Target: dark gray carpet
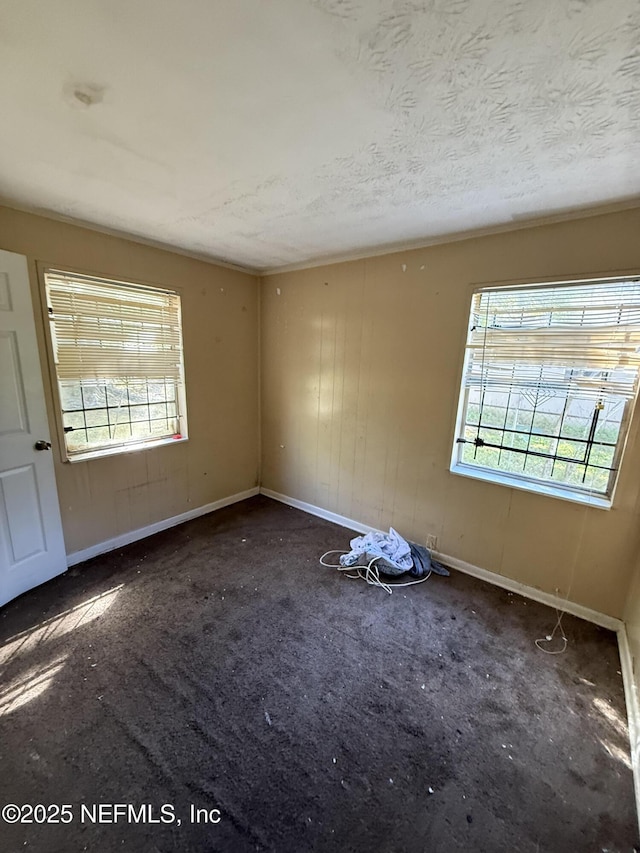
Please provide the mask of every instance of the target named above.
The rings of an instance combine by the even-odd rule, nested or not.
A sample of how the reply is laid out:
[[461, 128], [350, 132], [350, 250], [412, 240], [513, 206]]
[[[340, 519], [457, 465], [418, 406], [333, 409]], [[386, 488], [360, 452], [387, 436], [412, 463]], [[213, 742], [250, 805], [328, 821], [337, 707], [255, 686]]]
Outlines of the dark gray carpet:
[[[71, 804], [74, 821], [66, 825], [0, 825], [2, 851], [292, 851], [379, 851], [403, 853], [438, 851], [632, 851], [637, 835], [620, 666], [615, 635], [576, 618], [564, 617], [569, 644], [566, 654], [551, 658], [536, 650], [533, 641], [553, 627], [554, 611], [455, 572], [392, 596], [317, 565], [322, 551], [348, 546], [346, 530], [259, 496], [79, 566], [0, 610], [2, 673], [0, 701], [0, 803]], [[155, 820], [169, 803], [182, 824], [90, 823], [81, 804], [150, 804]], [[218, 825], [191, 824], [189, 805], [222, 812]]]

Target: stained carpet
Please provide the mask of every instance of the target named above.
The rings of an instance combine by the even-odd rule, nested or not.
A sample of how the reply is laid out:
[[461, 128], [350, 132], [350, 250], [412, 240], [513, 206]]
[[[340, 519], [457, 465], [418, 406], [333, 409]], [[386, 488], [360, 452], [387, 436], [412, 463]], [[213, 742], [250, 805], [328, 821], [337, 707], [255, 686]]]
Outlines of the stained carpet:
[[[556, 612], [456, 572], [391, 595], [317, 565], [324, 550], [348, 546], [348, 530], [258, 496], [95, 559], [15, 601], [0, 611], [0, 767], [0, 804], [66, 804], [65, 823], [0, 824], [2, 851], [289, 851], [379, 851], [403, 853], [441, 851], [631, 851], [638, 838], [616, 635], [574, 617], [564, 617], [569, 649], [555, 658], [538, 652], [533, 641], [551, 630]], [[112, 804], [131, 804], [137, 811], [121, 814]]]

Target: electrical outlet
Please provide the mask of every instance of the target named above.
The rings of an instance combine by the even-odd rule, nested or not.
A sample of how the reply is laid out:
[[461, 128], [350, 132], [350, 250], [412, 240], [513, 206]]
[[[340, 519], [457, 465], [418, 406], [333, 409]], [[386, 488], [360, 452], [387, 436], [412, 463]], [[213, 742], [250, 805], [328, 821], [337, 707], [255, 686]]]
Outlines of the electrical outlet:
[[436, 551], [437, 549], [438, 539], [437, 535], [433, 534], [428, 534], [426, 538], [426, 547], [431, 551]]

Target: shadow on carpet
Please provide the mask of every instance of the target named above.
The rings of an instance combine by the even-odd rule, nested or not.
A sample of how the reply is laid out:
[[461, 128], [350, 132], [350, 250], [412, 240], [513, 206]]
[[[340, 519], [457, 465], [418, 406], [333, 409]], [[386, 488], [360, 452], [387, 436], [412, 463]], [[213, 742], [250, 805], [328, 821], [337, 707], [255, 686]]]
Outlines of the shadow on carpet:
[[[379, 851], [403, 853], [439, 851], [633, 851], [637, 833], [624, 697], [615, 634], [566, 615], [567, 652], [555, 657], [540, 654], [533, 641], [553, 628], [555, 611], [456, 572], [389, 595], [317, 564], [326, 549], [348, 547], [349, 531], [260, 496], [92, 560], [1, 609], [0, 803], [70, 805], [70, 823], [1, 825], [3, 851], [279, 851]], [[112, 804], [131, 804], [135, 811], [117, 811]]]

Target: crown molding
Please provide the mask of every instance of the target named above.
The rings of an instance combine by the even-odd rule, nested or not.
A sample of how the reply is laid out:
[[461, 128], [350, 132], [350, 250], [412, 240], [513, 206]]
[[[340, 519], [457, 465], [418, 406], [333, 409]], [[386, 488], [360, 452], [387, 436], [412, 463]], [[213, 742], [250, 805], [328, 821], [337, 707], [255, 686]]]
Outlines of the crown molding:
[[422, 240], [400, 242], [323, 257], [319, 257], [313, 260], [263, 270], [258, 273], [262, 278], [278, 274], [312, 269], [325, 266], [421, 249], [537, 227], [570, 221], [575, 221], [620, 212], [631, 209], [640, 209], [640, 197], [634, 197], [629, 199], [593, 207], [574, 209], [547, 215], [530, 217], [525, 214], [513, 214], [511, 222], [458, 232], [449, 233]]
[[112, 228], [45, 209], [20, 203], [0, 195], [0, 205], [24, 213], [83, 228], [106, 235], [227, 269], [258, 277], [266, 277], [283, 273], [300, 271], [398, 253], [422, 249], [558, 223], [585, 219], [640, 208], [640, 196], [587, 208], [576, 208], [542, 216], [530, 216], [526, 214], [513, 214], [511, 222], [457, 232], [453, 232], [419, 240], [394, 242], [389, 244], [366, 247], [348, 252], [322, 256], [292, 264], [269, 268], [249, 267], [202, 253], [191, 251], [182, 247]]
[[263, 273], [258, 269], [244, 266], [202, 253], [194, 252], [178, 246], [116, 229], [111, 228], [84, 220], [64, 215], [50, 210], [18, 203], [10, 199], [0, 196], [0, 206], [20, 212], [41, 217], [65, 224], [87, 229], [108, 236], [126, 240], [143, 246], [168, 252], [219, 267], [259, 277]]

